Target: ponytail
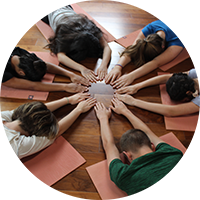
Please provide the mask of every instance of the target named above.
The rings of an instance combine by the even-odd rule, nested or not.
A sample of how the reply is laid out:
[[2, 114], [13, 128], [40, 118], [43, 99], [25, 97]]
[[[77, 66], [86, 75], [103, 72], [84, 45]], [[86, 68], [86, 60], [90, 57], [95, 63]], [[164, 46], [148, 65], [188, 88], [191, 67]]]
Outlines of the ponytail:
[[140, 39], [137, 40], [135, 45], [131, 45], [124, 50], [120, 56], [129, 56], [133, 62], [136, 67], [139, 67], [152, 60], [157, 56], [163, 52], [162, 44], [163, 40], [158, 34], [150, 34], [144, 40]]

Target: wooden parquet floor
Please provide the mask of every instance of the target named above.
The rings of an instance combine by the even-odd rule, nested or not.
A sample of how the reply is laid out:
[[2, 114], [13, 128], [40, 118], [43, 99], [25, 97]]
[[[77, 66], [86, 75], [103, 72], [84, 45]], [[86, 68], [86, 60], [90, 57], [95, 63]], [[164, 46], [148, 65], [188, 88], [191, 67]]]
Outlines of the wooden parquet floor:
[[[86, 159], [86, 163], [57, 182], [51, 187], [57, 190], [70, 195], [82, 198], [93, 199], [101, 199], [88, 174], [85, 169], [89, 166], [105, 159], [105, 155], [101, 144], [99, 124], [97, 120], [93, 108], [90, 111], [81, 115], [76, 121], [63, 135], [64, 138], [71, 143], [76, 150]], [[112, 1], [91, 1], [89, 2], [82, 2], [77, 4], [80, 6], [111, 33], [114, 37], [119, 38], [139, 29], [156, 19], [155, 17], [148, 13], [133, 6]], [[159, 136], [163, 135], [169, 132], [165, 127], [163, 116], [137, 108], [128, 106], [132, 112], [142, 120]], [[21, 39], [18, 43], [18, 46], [30, 51], [47, 51], [42, 48], [48, 43], [34, 24]], [[103, 83], [92, 84], [92, 85], [89, 91], [97, 100], [109, 105], [114, 92], [112, 87]], [[114, 135], [117, 145], [121, 135], [127, 130], [132, 128], [127, 119], [114, 113], [113, 113], [110, 121], [110, 125]], [[134, 97], [148, 101], [161, 103], [160, 95], [158, 86], [153, 86], [139, 91]], [[31, 100], [28, 100], [1, 98], [1, 110], [11, 110], [24, 103]], [[173, 131], [173, 132], [187, 149], [190, 143], [194, 133], [193, 132], [179, 131]], [[112, 50], [112, 58], [110, 63], [109, 70], [115, 65], [119, 58], [119, 54], [123, 49], [123, 47], [114, 42], [109, 43]], [[170, 69], [168, 72], [176, 72], [189, 70], [194, 67], [190, 58]], [[58, 119], [64, 116], [74, 108], [73, 106], [66, 106], [54, 112]], [[93, 59], [87, 59], [81, 62], [83, 64], [89, 68], [96, 70], [99, 60]], [[47, 101], [51, 101], [71, 94], [64, 92], [50, 92]], [[135, 83], [140, 82], [156, 75], [161, 70], [157, 69], [147, 75], [136, 80]], [[69, 82], [69, 79], [57, 75], [54, 82]], [[123, 73], [129, 73], [132, 69], [133, 65], [129, 64], [124, 70]]]

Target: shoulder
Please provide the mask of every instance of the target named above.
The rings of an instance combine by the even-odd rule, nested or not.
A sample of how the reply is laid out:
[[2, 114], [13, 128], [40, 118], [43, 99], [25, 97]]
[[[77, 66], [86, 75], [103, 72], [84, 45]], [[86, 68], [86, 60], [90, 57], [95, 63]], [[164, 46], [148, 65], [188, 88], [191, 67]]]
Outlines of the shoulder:
[[147, 25], [142, 29], [142, 31], [145, 36], [146, 38], [147, 36], [148, 35], [154, 33], [155, 33], [160, 30], [165, 30], [166, 25], [161, 21], [159, 20], [155, 20], [157, 21], [154, 21]]
[[172, 147], [172, 146], [168, 144], [163, 142], [164, 143], [159, 143], [156, 147], [156, 148], [155, 152], [159, 152], [170, 153], [174, 153], [172, 152], [176, 153], [181, 154], [183, 153], [178, 149], [174, 147]]
[[130, 165], [125, 164], [119, 159], [113, 159], [110, 163], [109, 167], [109, 171], [111, 176], [115, 176], [117, 173], [119, 176], [119, 170], [121, 174], [122, 173], [123, 173], [125, 168], [126, 168]]
[[14, 77], [15, 76], [11, 73], [13, 72], [9, 72], [11, 71], [7, 68], [8, 69], [5, 69], [2, 79], [2, 83], [6, 82]]
[[18, 152], [19, 152], [19, 156], [20, 160], [22, 158], [30, 155], [40, 151], [41, 150], [45, 148], [54, 142], [54, 140], [50, 140], [46, 137], [39, 137], [34, 135], [32, 136], [28, 136], [30, 137], [25, 136], [21, 136], [21, 143], [20, 141]]
[[109, 171], [111, 180], [112, 180], [119, 188], [122, 183], [123, 178], [124, 180], [124, 176], [126, 176], [126, 173], [130, 167], [129, 165], [125, 164], [119, 159], [116, 159], [112, 160], [109, 166]]
[[188, 74], [188, 76], [192, 78], [193, 79], [197, 78], [197, 76], [196, 69], [191, 69]]
[[2, 111], [1, 113], [2, 121], [4, 121], [8, 122], [12, 121], [12, 115], [14, 111], [14, 110], [10, 111]]

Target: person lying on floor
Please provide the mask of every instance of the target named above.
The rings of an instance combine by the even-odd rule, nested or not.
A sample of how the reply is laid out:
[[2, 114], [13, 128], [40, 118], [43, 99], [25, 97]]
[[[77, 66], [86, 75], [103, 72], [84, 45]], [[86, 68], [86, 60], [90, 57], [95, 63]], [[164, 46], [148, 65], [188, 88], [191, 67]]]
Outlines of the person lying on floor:
[[[151, 186], [157, 182], [170, 172], [179, 161], [183, 155], [181, 151], [167, 144], [158, 137], [149, 129], [147, 125], [134, 115], [122, 102], [115, 98], [111, 101], [113, 105], [107, 110], [104, 104], [98, 102], [94, 108], [96, 112], [97, 117], [100, 123], [101, 135], [103, 145], [106, 155], [111, 180], [122, 190], [126, 192], [129, 196], [130, 195], [137, 193]], [[124, 115], [128, 119], [135, 129], [129, 130], [123, 134], [120, 140], [121, 151], [124, 153], [130, 162], [130, 165], [123, 163], [120, 159], [120, 154], [115, 144], [114, 139], [109, 123], [109, 119], [111, 116], [111, 109], [118, 114]], [[153, 144], [155, 147], [155, 151], [153, 151]]]
[[[100, 81], [104, 79], [107, 73], [107, 68], [111, 58], [111, 50], [109, 46], [104, 37], [103, 33], [95, 24], [92, 20], [88, 19], [88, 17], [82, 14], [76, 14], [71, 6], [65, 6], [51, 13], [47, 16], [42, 19], [42, 21], [49, 25], [55, 33], [55, 35], [48, 39], [50, 43], [45, 47], [53, 53], [58, 56], [58, 60], [63, 64], [68, 67], [81, 72], [83, 76], [92, 82]], [[90, 57], [97, 58], [102, 58], [102, 61], [100, 65], [97, 70], [97, 74], [94, 73], [94, 71], [87, 68], [78, 62]]]
[[[143, 76], [154, 70], [159, 67], [171, 61], [183, 50], [184, 46], [180, 40], [170, 28], [160, 20], [157, 20], [144, 27], [135, 40], [132, 45], [126, 48], [122, 53], [120, 58], [118, 62], [105, 78], [105, 82], [111, 84], [115, 88], [120, 88], [124, 86], [130, 85], [134, 80]], [[126, 66], [126, 65], [132, 61], [137, 68], [130, 73], [126, 74], [122, 76], [121, 75], [122, 68]]]
[[[115, 97], [116, 97], [120, 100], [129, 105], [134, 106], [169, 117], [185, 115], [191, 114], [199, 112], [200, 102], [199, 85], [197, 77], [196, 69], [192, 69], [185, 73], [180, 73], [160, 75], [149, 79], [134, 85], [128, 86], [120, 89], [116, 91]], [[168, 105], [156, 103], [147, 102], [142, 100], [136, 99], [128, 94], [134, 94], [139, 90], [146, 87], [159, 84], [166, 84], [166, 89], [171, 99], [180, 103], [173, 105]], [[120, 95], [119, 93], [128, 93], [124, 95]]]
[[[20, 159], [40, 151], [53, 143], [55, 139], [65, 132], [75, 121], [79, 116], [80, 114], [88, 111], [95, 105], [96, 101], [95, 99], [90, 97], [90, 94], [86, 93], [79, 93], [72, 96], [63, 98], [55, 101], [50, 102], [45, 104], [41, 102], [33, 102], [24, 104], [20, 106], [14, 110], [10, 111], [5, 111], [1, 112], [1, 115], [3, 122], [4, 129], [10, 143], [14, 151]], [[63, 118], [57, 122], [57, 120], [52, 112], [57, 109], [67, 104], [71, 104], [73, 105], [78, 103], [77, 107], [73, 109], [70, 113]]]
[[[78, 75], [52, 63], [44, 62], [33, 53], [29, 53], [29, 52], [19, 47], [15, 47], [9, 59], [4, 72], [2, 81], [2, 85], [13, 88], [32, 90], [41, 91], [64, 91], [72, 93], [76, 93], [86, 91], [88, 90], [87, 86], [91, 85], [88, 80]], [[47, 72], [60, 75], [69, 77], [73, 83], [53, 83], [41, 82], [41, 80], [46, 73]]]

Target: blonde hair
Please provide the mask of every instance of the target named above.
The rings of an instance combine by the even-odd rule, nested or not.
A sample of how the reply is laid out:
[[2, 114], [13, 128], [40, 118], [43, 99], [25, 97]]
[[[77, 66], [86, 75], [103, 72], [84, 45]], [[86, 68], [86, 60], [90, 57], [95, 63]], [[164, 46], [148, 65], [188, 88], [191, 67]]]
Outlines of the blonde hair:
[[32, 103], [27, 103], [20, 106], [14, 110], [12, 117], [12, 121], [17, 120], [21, 121], [20, 122], [20, 127], [25, 131], [29, 133], [29, 136], [35, 135], [36, 136], [44, 136], [48, 138], [49, 139], [53, 139], [55, 138], [58, 131], [58, 125], [57, 120], [52, 112], [48, 109], [44, 103], [40, 102], [30, 102]]
[[155, 33], [156, 34], [151, 34], [147, 36], [144, 40], [141, 39], [137, 40], [135, 45], [131, 45], [126, 48], [121, 54], [120, 56], [127, 56], [131, 57], [131, 59], [136, 67], [139, 67], [152, 60], [157, 56], [162, 53], [164, 49], [162, 48], [163, 40], [159, 35]]

